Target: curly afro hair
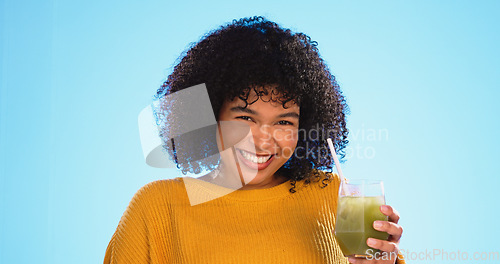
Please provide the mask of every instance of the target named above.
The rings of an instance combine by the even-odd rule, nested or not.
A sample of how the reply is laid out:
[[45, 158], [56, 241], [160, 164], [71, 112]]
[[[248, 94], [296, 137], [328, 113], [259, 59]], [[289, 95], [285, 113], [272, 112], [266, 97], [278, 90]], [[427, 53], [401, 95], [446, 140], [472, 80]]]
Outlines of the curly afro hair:
[[[319, 54], [317, 43], [304, 33], [294, 33], [262, 17], [252, 17], [233, 21], [207, 33], [198, 43], [194, 43], [181, 57], [181, 59], [167, 79], [157, 91], [156, 99], [198, 84], [205, 83], [216, 118], [224, 101], [239, 98], [251, 104], [247, 99], [252, 87], [260, 87], [258, 91], [261, 96], [276, 92], [282, 95], [281, 100], [285, 108], [285, 102], [292, 101], [300, 105], [299, 135], [297, 147], [294, 154], [278, 172], [291, 179], [294, 186], [295, 181], [304, 180], [309, 183], [313, 177], [317, 177], [319, 173], [311, 173], [312, 169], [331, 170], [333, 163], [328, 151], [326, 139], [331, 138], [338, 153], [344, 158], [348, 132], [346, 125], [347, 104], [335, 79]], [[183, 173], [200, 171], [199, 165], [213, 169], [213, 164], [176, 163]], [[177, 162], [175, 146], [166, 147], [170, 155]], [[272, 85], [276, 91], [267, 91], [261, 87]]]

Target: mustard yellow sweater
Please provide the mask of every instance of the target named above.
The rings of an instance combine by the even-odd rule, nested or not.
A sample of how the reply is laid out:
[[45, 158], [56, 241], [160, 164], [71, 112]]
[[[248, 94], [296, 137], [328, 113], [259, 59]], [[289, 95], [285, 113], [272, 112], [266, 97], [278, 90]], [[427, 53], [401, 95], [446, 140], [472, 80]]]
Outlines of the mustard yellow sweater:
[[[321, 180], [307, 184], [302, 181], [297, 182], [294, 194], [290, 192], [291, 182], [286, 182], [268, 189], [238, 190], [216, 199], [193, 206], [190, 205], [185, 185], [189, 182], [191, 190], [195, 185], [199, 195], [212, 195], [219, 190], [223, 192], [225, 188], [192, 178], [178, 178], [153, 182], [140, 189], [131, 201], [118, 226], [107, 248], [104, 263], [109, 264], [131, 263], [135, 264], [152, 263], [260, 263], [348, 263], [334, 238], [335, 219], [339, 181], [338, 175], [333, 175], [327, 187], [321, 189]], [[320, 171], [321, 179], [325, 178], [326, 174]]]

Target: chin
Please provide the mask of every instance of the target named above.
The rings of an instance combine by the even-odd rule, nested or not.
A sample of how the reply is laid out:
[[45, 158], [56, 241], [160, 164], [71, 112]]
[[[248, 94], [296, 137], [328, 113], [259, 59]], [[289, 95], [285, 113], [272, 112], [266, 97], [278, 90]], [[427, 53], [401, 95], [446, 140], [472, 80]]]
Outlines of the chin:
[[255, 171], [257, 170], [247, 170], [242, 170], [243, 176], [245, 180], [245, 184], [259, 184], [264, 182], [269, 179], [273, 178], [275, 174], [283, 164], [280, 166], [270, 166], [263, 170]]

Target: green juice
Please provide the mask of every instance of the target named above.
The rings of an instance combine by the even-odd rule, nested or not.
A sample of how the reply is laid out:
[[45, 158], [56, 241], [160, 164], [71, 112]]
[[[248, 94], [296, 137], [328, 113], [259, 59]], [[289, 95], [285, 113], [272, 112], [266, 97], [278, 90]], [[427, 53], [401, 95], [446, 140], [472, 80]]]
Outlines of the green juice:
[[383, 215], [380, 211], [379, 206], [385, 204], [384, 196], [367, 197], [341, 196], [339, 199], [335, 231], [336, 239], [345, 256], [359, 256], [359, 257], [372, 255], [378, 251], [370, 247], [365, 243], [369, 237], [387, 241], [388, 233], [377, 231], [373, 228], [373, 222], [377, 220], [387, 220], [387, 216]]

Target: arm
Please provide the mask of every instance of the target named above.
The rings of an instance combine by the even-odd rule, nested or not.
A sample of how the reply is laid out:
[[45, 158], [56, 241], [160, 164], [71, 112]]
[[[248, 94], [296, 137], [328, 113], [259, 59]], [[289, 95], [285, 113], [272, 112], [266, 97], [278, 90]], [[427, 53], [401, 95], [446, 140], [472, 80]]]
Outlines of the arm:
[[104, 260], [104, 264], [112, 264], [133, 263], [135, 264], [150, 263], [150, 254], [147, 224], [147, 216], [145, 212], [147, 201], [145, 195], [146, 187], [142, 187], [134, 196], [122, 217], [115, 232], [112, 237], [110, 242], [107, 248]]

